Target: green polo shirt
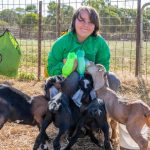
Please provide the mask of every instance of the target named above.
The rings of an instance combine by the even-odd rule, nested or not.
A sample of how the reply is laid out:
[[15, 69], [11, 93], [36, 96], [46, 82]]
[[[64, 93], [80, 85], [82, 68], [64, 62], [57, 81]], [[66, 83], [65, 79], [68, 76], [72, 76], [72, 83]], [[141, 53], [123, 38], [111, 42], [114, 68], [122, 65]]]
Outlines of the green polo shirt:
[[103, 64], [107, 71], [109, 71], [110, 57], [110, 50], [106, 42], [103, 37], [99, 35], [97, 36], [90, 36], [84, 41], [82, 43], [78, 42], [77, 36], [76, 34], [72, 32], [68, 32], [68, 33], [58, 38], [51, 48], [51, 50], [48, 55], [48, 65], [47, 67], [48, 73], [50, 76], [63, 74], [62, 73], [62, 69], [64, 64], [62, 59], [66, 59], [69, 52], [77, 52], [77, 50], [84, 50], [85, 52], [85, 58], [86, 58], [91, 61], [92, 61], [96, 64]]

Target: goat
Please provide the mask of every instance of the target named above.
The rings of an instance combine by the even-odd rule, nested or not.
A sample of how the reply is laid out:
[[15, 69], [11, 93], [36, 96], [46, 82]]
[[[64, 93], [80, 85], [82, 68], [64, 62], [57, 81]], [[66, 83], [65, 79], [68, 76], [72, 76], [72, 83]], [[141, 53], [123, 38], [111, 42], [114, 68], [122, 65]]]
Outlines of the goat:
[[[141, 134], [141, 131], [143, 127], [145, 124], [149, 127], [150, 127], [150, 108], [147, 104], [140, 100], [138, 100], [130, 102], [125, 102], [123, 99], [123, 98], [118, 97], [117, 94], [108, 87], [107, 88], [106, 83], [105, 68], [101, 65], [97, 65], [97, 66], [91, 63], [92, 64], [87, 67], [87, 72], [91, 74], [94, 82], [94, 88], [96, 91], [98, 98], [103, 99], [105, 103], [106, 109], [110, 117], [120, 123], [125, 125], [130, 135], [138, 145], [140, 149], [141, 150], [148, 150], [148, 142], [146, 139], [145, 140]], [[114, 126], [113, 130], [116, 130], [116, 126]]]
[[[0, 129], [2, 128], [7, 121], [22, 124], [34, 126], [37, 125], [39, 129], [40, 127], [47, 110], [48, 104], [48, 102], [43, 95], [40, 95], [31, 97], [25, 94], [19, 90], [15, 88], [4, 84], [0, 84]], [[45, 140], [48, 140], [49, 140], [48, 136], [45, 134], [44, 136]], [[46, 148], [43, 144], [45, 144], [45, 141], [42, 143], [43, 149], [47, 149]]]
[[[61, 81], [64, 79], [60, 76], [57, 76], [48, 78], [46, 81], [45, 88], [44, 86], [45, 92], [45, 96], [48, 100], [49, 98], [49, 108], [48, 112], [47, 112], [41, 127], [40, 132], [35, 141], [35, 143], [33, 149], [36, 150], [37, 150], [40, 144], [40, 143], [44, 141], [44, 136], [46, 133], [46, 129], [51, 122], [53, 122], [55, 126], [59, 128], [59, 132], [55, 139], [54, 138], [53, 145], [54, 149], [60, 149], [60, 142], [59, 142], [62, 135], [68, 130], [70, 126], [71, 112], [69, 106], [68, 107], [69, 102], [69, 98], [74, 94], [77, 89], [78, 85], [79, 77], [77, 73], [78, 72], [74, 72], [62, 83], [61, 84], [61, 88], [62, 92], [59, 93], [51, 99], [50, 98], [50, 93], [49, 88], [53, 86], [56, 82], [57, 80]], [[71, 88], [66, 85], [72, 85], [72, 88]], [[72, 84], [73, 83], [75, 84]], [[59, 85], [58, 86], [59, 88]]]
[[53, 86], [55, 86], [56, 90], [59, 90], [57, 91], [58, 93], [61, 89], [61, 85], [64, 80], [64, 77], [60, 75], [56, 75], [58, 76], [53, 76], [48, 78], [45, 82], [44, 86], [45, 96], [49, 101], [51, 96], [53, 97], [51, 93], [50, 92], [50, 88]]
[[53, 142], [53, 144], [54, 150], [59, 150], [60, 148], [60, 139], [63, 134], [69, 129], [71, 120], [71, 111], [68, 105], [69, 105], [69, 100], [67, 96], [63, 93], [60, 92], [49, 101], [49, 108], [48, 112], [47, 112], [41, 127], [40, 132], [36, 139], [33, 149], [33, 150], [37, 150], [41, 142], [45, 142], [42, 140], [44, 140], [43, 138], [46, 133], [46, 128], [47, 128], [49, 124], [53, 122], [56, 127], [59, 128], [59, 132]]
[[103, 100], [97, 99], [95, 99], [90, 102], [90, 103], [86, 108], [84, 111], [84, 112], [78, 121], [78, 123], [76, 123], [76, 127], [74, 132], [70, 139], [68, 144], [64, 150], [68, 150], [72, 147], [79, 137], [82, 128], [83, 126], [86, 130], [88, 136], [89, 135], [91, 139], [96, 145], [100, 146], [102, 145], [99, 145], [99, 141], [94, 137], [93, 132], [93, 131], [97, 131], [102, 130], [104, 134], [104, 148], [107, 150], [112, 150], [112, 148], [109, 137], [109, 126], [107, 120], [105, 106]]
[[[49, 101], [49, 110], [44, 120], [39, 134], [36, 139], [33, 150], [34, 149], [35, 150], [39, 147], [40, 142], [43, 140], [43, 134], [45, 134], [45, 131], [48, 126], [51, 122], [53, 122], [55, 126], [59, 128], [59, 132], [56, 138], [54, 139], [53, 146], [55, 150], [60, 149], [60, 145], [59, 140], [60, 142], [60, 138], [68, 129], [69, 133], [69, 138], [73, 134], [77, 124], [80, 119], [85, 117], [81, 115], [79, 107], [76, 106], [73, 101], [68, 99], [68, 97], [69, 96], [71, 97], [75, 90], [78, 83], [73, 84], [76, 79], [77, 82], [78, 78], [78, 74], [74, 73], [66, 79], [62, 84], [63, 85], [61, 89], [64, 93], [61, 92], [54, 97]], [[100, 117], [98, 118], [104, 121], [103, 131], [107, 134], [104, 135], [106, 136], [105, 147], [109, 148], [107, 149], [112, 149], [109, 147], [111, 147], [109, 142], [108, 127], [105, 117], [106, 117], [105, 111], [103, 109], [104, 114], [101, 116], [102, 115], [97, 116]], [[85, 84], [85, 83], [82, 79], [80, 83], [81, 87], [82, 85], [82, 89], [85, 92], [82, 97], [82, 100], [87, 98], [87, 94], [89, 97], [90, 90], [92, 89], [91, 86], [90, 82]], [[90, 124], [89, 121], [85, 123], [89, 124], [88, 128], [86, 128], [88, 134], [93, 142], [99, 146], [100, 146], [98, 141], [94, 136], [91, 129], [88, 129], [92, 126], [91, 124], [95, 121], [93, 117], [92, 121], [90, 118]], [[74, 144], [76, 140], [72, 139], [71, 138], [70, 143], [66, 148], [66, 149], [70, 149], [73, 144]], [[50, 81], [45, 82], [51, 85], [51, 81]], [[70, 84], [74, 85], [73, 86], [72, 88], [67, 88], [71, 86]], [[78, 139], [79, 134], [76, 134], [78, 135], [74, 137], [77, 137]], [[48, 85], [44, 86], [47, 87], [51, 87]], [[86, 100], [85, 103], [86, 103], [90, 100]], [[45, 89], [49, 92], [49, 91], [46, 87]], [[93, 125], [97, 127], [96, 123]], [[52, 78], [52, 82], [53, 80], [55, 78]], [[100, 111], [101, 111], [100, 107], [99, 110]], [[68, 96], [66, 96], [67, 93], [68, 95]], [[46, 94], [47, 96], [49, 95], [47, 94]], [[73, 90], [74, 90], [74, 91], [70, 91]]]

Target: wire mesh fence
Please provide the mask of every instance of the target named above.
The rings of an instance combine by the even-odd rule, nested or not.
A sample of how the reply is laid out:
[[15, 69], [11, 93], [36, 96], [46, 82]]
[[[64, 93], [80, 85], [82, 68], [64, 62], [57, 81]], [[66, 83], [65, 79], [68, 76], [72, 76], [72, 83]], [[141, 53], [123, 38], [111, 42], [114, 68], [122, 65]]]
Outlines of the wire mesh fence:
[[[137, 28], [136, 22], [137, 20], [137, 12], [138, 0], [43, 0], [41, 4], [41, 11], [40, 8], [40, 4], [38, 0], [0, 0], [0, 33], [2, 34], [7, 27], [17, 39], [21, 47], [22, 53], [22, 57], [21, 64], [19, 70], [22, 73], [32, 73], [39, 76], [44, 76], [44, 68], [46, 65], [49, 50], [56, 38], [60, 36], [63, 32], [68, 30], [70, 26], [72, 16], [75, 10], [79, 7], [83, 5], [89, 5], [94, 7], [98, 12], [100, 16], [101, 28], [100, 34], [107, 40], [111, 50], [111, 71], [124, 73], [126, 72], [135, 74], [136, 64], [136, 48], [138, 43], [136, 42]], [[141, 14], [143, 18], [142, 23], [142, 31], [141, 60], [141, 69], [140, 71], [142, 75], [147, 76], [150, 74], [150, 19], [150, 5], [147, 5], [144, 9], [143, 14]], [[149, 1], [143, 0], [141, 6]], [[41, 23], [38, 22], [41, 18]], [[41, 12], [41, 17], [40, 14], [40, 10]]]

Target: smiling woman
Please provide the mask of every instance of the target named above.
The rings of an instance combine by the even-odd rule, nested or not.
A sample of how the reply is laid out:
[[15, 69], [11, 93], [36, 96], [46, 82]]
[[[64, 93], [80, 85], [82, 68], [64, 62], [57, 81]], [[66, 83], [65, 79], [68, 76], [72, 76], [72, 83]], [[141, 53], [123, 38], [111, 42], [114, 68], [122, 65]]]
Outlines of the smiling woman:
[[[81, 11], [77, 18], [75, 20], [75, 26], [77, 37], [79, 42], [83, 42], [89, 35], [94, 34], [94, 30], [96, 25], [95, 25], [94, 21], [92, 22], [91, 20], [94, 20], [91, 18], [95, 16], [93, 15], [92, 17], [92, 14], [90, 19], [89, 12], [87, 11], [83, 11], [85, 10]], [[98, 25], [99, 27], [99, 22]]]
[[[68, 68], [64, 65], [68, 64], [67, 61], [67, 57], [69, 53], [77, 53], [79, 49], [80, 50], [84, 51], [85, 55], [85, 58], [97, 64], [99, 63], [104, 65], [107, 71], [109, 71], [110, 54], [110, 50], [105, 40], [99, 33], [100, 26], [98, 13], [97, 13], [95, 9], [91, 7], [84, 6], [77, 9], [73, 16], [71, 24], [71, 31], [57, 39], [55, 43], [53, 45], [49, 53], [48, 58], [48, 64], [47, 69], [50, 76], [63, 74], [62, 73], [62, 71], [63, 67]], [[78, 65], [74, 64], [72, 70], [72, 72], [78, 70]]]
[[[100, 24], [99, 20], [99, 16], [96, 10], [92, 7], [86, 6], [82, 6], [76, 10], [72, 18], [70, 31], [66, 34], [58, 38], [54, 44], [53, 45], [49, 53], [48, 58], [48, 64], [47, 68], [49, 76], [61, 75], [66, 78], [72, 74], [76, 72], [77, 72], [78, 77], [76, 81], [73, 82], [76, 83], [84, 76], [87, 64], [91, 61], [95, 64], [102, 64], [105, 68], [108, 73], [107, 75], [110, 86], [113, 90], [117, 91], [119, 86], [120, 86], [120, 82], [118, 78], [113, 74], [109, 72], [110, 59], [110, 50], [107, 43], [103, 37], [99, 34]], [[50, 93], [53, 93], [54, 87], [50, 87]]]

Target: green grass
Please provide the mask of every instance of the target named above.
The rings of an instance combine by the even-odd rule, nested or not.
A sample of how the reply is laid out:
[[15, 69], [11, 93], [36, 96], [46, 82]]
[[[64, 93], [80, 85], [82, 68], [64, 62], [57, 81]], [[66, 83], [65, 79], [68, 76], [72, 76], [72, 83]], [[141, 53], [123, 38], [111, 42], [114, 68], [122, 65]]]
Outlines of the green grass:
[[21, 81], [29, 81], [37, 79], [35, 74], [33, 73], [20, 72], [17, 77], [18, 80]]
[[[136, 45], [135, 41], [109, 41], [108, 43], [111, 50], [111, 70], [114, 71], [121, 71], [123, 72], [125, 70], [133, 73], [135, 72], [135, 68], [136, 50]], [[38, 41], [36, 40], [18, 40], [19, 43], [21, 47], [22, 53], [21, 67], [22, 65], [24, 69], [25, 68], [26, 68], [26, 72], [33, 70], [30, 68], [34, 68], [36, 73], [37, 69], [38, 59]], [[148, 42], [143, 42], [142, 55], [142, 74], [150, 74], [150, 59], [149, 61], [150, 55], [150, 41]], [[54, 41], [46, 40], [48, 41], [42, 41], [41, 46], [41, 60], [42, 66], [44, 66], [47, 60], [49, 50]]]

